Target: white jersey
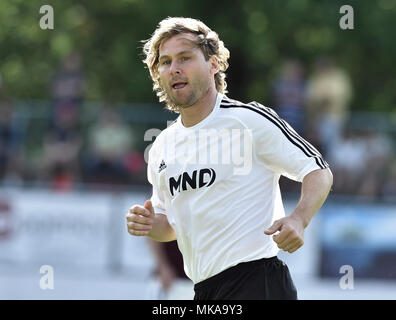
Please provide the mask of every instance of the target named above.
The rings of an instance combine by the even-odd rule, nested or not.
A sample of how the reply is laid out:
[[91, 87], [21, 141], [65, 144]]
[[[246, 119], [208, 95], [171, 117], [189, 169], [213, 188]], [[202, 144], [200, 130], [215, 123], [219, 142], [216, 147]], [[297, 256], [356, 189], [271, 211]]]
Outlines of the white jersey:
[[254, 102], [245, 104], [218, 93], [214, 109], [205, 119], [191, 127], [184, 127], [180, 117], [157, 137], [149, 153], [148, 178], [153, 187], [152, 201], [155, 212], [164, 214], [175, 231], [179, 248], [183, 256], [185, 273], [195, 284], [239, 263], [276, 256], [279, 250], [272, 237], [264, 234], [264, 230], [270, 227], [274, 221], [285, 216], [278, 182], [281, 175], [301, 182], [305, 175], [314, 170], [329, 167], [319, 152], [301, 137], [271, 109]]

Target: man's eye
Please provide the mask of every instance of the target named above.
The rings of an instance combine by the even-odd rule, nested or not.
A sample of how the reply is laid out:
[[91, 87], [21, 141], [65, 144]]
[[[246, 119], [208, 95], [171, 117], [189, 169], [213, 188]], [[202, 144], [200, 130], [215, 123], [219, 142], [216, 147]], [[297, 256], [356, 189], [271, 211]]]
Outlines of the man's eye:
[[185, 61], [189, 60], [191, 58], [189, 57], [183, 57], [182, 60]]
[[170, 61], [166, 60], [167, 61], [163, 61], [162, 64], [162, 65], [166, 65], [170, 63]]

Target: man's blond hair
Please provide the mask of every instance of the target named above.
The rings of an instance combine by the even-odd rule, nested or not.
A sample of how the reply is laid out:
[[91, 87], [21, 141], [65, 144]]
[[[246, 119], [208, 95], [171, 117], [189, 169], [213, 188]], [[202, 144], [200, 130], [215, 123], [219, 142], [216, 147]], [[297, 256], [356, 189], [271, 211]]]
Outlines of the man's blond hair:
[[224, 44], [219, 38], [218, 34], [213, 31], [202, 22], [196, 19], [179, 17], [168, 17], [160, 22], [157, 28], [152, 35], [150, 39], [144, 41], [143, 53], [146, 55], [143, 61], [147, 66], [150, 72], [151, 77], [153, 81], [153, 89], [159, 98], [159, 102], [165, 102], [167, 109], [178, 112], [178, 107], [169, 100], [166, 93], [160, 84], [160, 79], [158, 70], [159, 56], [159, 49], [163, 41], [168, 39], [175, 35], [183, 33], [188, 33], [196, 35], [196, 44], [202, 51], [207, 62], [211, 56], [215, 56], [218, 62], [219, 71], [215, 75], [215, 80], [216, 90], [221, 93], [227, 93], [227, 84], [225, 80], [225, 72], [229, 65], [227, 61], [230, 55], [229, 50], [225, 48]]

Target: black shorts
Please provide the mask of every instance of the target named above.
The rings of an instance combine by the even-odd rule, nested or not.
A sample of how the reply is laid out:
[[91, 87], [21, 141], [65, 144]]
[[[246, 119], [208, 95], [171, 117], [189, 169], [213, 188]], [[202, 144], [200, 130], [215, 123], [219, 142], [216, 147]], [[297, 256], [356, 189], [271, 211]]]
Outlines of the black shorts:
[[274, 257], [240, 263], [194, 285], [194, 289], [195, 293], [194, 300], [297, 300], [297, 292], [293, 282], [288, 268], [284, 262], [280, 260], [276, 256]]

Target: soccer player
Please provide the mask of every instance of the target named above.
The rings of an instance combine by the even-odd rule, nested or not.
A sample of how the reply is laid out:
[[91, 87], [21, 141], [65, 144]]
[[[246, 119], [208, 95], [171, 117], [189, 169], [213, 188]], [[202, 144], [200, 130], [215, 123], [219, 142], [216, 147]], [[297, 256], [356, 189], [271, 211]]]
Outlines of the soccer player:
[[[157, 241], [170, 241], [175, 239], [182, 254], [186, 274], [193, 281], [196, 300], [226, 299], [297, 299], [297, 293], [287, 266], [276, 257], [280, 249], [292, 253], [303, 245], [304, 230], [326, 199], [332, 184], [332, 174], [326, 162], [315, 148], [301, 137], [271, 109], [256, 102], [243, 103], [226, 96], [225, 72], [228, 67], [229, 52], [216, 33], [199, 20], [188, 18], [168, 18], [163, 20], [144, 46], [145, 60], [154, 83], [154, 88], [161, 102], [165, 102], [168, 109], [181, 114], [176, 121], [157, 137], [149, 152], [148, 179], [153, 188], [152, 198], [141, 205], [133, 205], [126, 216], [128, 232], [135, 236], [147, 236]], [[296, 207], [289, 215], [285, 216], [278, 182], [281, 175], [302, 182], [301, 197]]]

